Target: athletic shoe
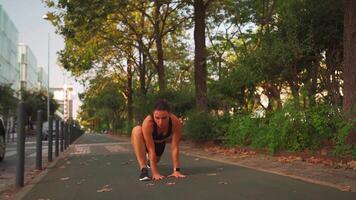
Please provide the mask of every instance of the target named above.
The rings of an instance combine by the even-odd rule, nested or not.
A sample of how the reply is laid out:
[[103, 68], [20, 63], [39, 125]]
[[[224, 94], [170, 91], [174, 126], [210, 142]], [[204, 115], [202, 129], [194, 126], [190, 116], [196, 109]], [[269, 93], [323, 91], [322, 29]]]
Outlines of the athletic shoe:
[[148, 181], [152, 179], [150, 178], [148, 173], [148, 169], [144, 167], [144, 168], [141, 169], [141, 173], [139, 177], [139, 180], [142, 181]]

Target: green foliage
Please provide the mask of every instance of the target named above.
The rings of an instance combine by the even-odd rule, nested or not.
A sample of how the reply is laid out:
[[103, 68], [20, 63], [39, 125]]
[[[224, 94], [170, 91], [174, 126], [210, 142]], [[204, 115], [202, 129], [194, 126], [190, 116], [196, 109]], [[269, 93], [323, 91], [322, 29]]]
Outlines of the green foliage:
[[205, 140], [214, 139], [217, 137], [217, 133], [214, 127], [216, 123], [216, 119], [209, 113], [194, 111], [192, 111], [187, 114], [187, 118], [184, 124], [184, 135], [191, 139], [196, 140]]
[[225, 145], [230, 146], [247, 146], [251, 145], [254, 147], [263, 147], [267, 144], [265, 144], [266, 140], [267, 139], [262, 136], [266, 135], [265, 132], [263, 125], [263, 120], [258, 118], [251, 118], [250, 115], [237, 115], [232, 119], [230, 124], [228, 126], [228, 131], [226, 132], [225, 139]]
[[[45, 122], [47, 119], [47, 111], [48, 105], [47, 107], [48, 101], [47, 100], [48, 98], [47, 91], [39, 90], [32, 90], [28, 91], [23, 89], [22, 94], [22, 98], [24, 102], [26, 105], [26, 113], [30, 121], [36, 121], [37, 117], [37, 112], [38, 110], [42, 110], [42, 118]], [[51, 93], [49, 94], [50, 101], [50, 115], [54, 115], [55, 111], [59, 108], [59, 104], [53, 99], [53, 94]]]
[[356, 119], [354, 119], [350, 122], [342, 121], [343, 120], [338, 121], [337, 126], [337, 133], [334, 138], [335, 148], [333, 152], [333, 154], [337, 156], [344, 155], [352, 155], [353, 158], [356, 158], [356, 146], [351, 144], [348, 144], [347, 141], [349, 134], [354, 127], [355, 129]]
[[280, 111], [269, 114], [266, 118], [254, 118], [249, 115], [236, 115], [229, 125], [228, 131], [225, 136], [225, 144], [229, 146], [241, 146], [264, 147], [268, 148], [270, 152], [274, 153], [280, 150], [297, 151], [302, 151], [308, 149], [315, 150], [323, 146], [323, 142], [336, 140], [335, 141], [337, 152], [342, 152], [350, 149], [350, 146], [345, 145], [345, 138], [350, 129], [350, 125], [346, 125], [339, 110], [324, 104], [317, 105], [317, 106], [305, 109], [298, 108], [293, 104], [288, 104]]
[[194, 97], [192, 93], [184, 90], [179, 91], [168, 90], [164, 92], [152, 93], [145, 95], [138, 94], [136, 93], [134, 97], [135, 100], [134, 105], [134, 112], [136, 116], [138, 123], [142, 122], [144, 117], [151, 113], [155, 103], [159, 99], [166, 99], [169, 103], [171, 108], [171, 112], [178, 116], [186, 116], [187, 112], [193, 109], [195, 105]]
[[87, 128], [98, 131], [107, 130], [115, 130], [123, 126], [123, 122], [127, 117], [126, 111], [127, 107], [126, 104], [126, 100], [123, 93], [120, 92], [121, 86], [120, 82], [115, 81], [113, 77], [105, 77], [101, 76], [91, 81], [91, 86], [82, 97], [83, 104], [81, 106], [81, 111], [79, 115], [82, 124]]
[[0, 114], [7, 117], [8, 116], [12, 114], [13, 115], [15, 114], [16, 110], [16, 106], [18, 102], [18, 100], [15, 96], [15, 92], [11, 87], [11, 85], [0, 85]]

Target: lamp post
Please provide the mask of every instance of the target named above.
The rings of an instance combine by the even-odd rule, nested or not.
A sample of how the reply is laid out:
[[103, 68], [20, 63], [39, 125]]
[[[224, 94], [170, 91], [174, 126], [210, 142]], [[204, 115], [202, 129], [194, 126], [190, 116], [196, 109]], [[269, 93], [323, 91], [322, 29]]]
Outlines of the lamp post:
[[[49, 88], [50, 78], [50, 34], [48, 31], [48, 56], [47, 71], [48, 75], [47, 73], [47, 80], [48, 78], [47, 83], [47, 120], [49, 120], [50, 112], [50, 99], [49, 90], [50, 86]], [[49, 20], [49, 18], [47, 14], [46, 14], [41, 17], [45, 20]]]

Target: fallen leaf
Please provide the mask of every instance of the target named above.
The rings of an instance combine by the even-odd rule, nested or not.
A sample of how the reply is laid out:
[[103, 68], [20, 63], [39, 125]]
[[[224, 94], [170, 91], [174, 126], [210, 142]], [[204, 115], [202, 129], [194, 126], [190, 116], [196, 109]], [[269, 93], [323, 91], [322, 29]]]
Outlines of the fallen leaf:
[[96, 191], [100, 193], [103, 192], [108, 192], [112, 191], [112, 188], [103, 188]]
[[224, 185], [229, 184], [227, 182], [223, 181], [219, 181], [218, 184], [220, 184]]
[[211, 173], [207, 174], [207, 176], [216, 176], [218, 174], [216, 173]]
[[101, 193], [102, 192], [108, 192], [112, 191], [112, 188], [110, 188], [110, 185], [105, 185], [102, 187], [103, 188], [96, 191]]
[[356, 170], [356, 161], [352, 160], [354, 161], [351, 161], [347, 163], [348, 167], [354, 170]]
[[146, 186], [154, 186], [156, 184], [152, 183], [147, 183]]
[[64, 178], [59, 179], [63, 181], [68, 180], [71, 178], [69, 177], [62, 177]]
[[200, 160], [200, 158], [195, 158], [196, 161]]
[[111, 165], [111, 163], [109, 162], [106, 163], [107, 165]]
[[217, 168], [217, 170], [222, 171], [224, 169], [222, 168]]
[[86, 179], [82, 179], [76, 183], [78, 184], [78, 185], [83, 183], [85, 180]]
[[69, 161], [66, 162], [67, 166], [68, 165], [72, 163]]
[[352, 191], [352, 187], [350, 186], [343, 186], [345, 187], [341, 188], [341, 191], [350, 192]]
[[121, 163], [123, 165], [129, 165], [131, 163], [128, 161]]
[[63, 165], [58, 168], [62, 169], [67, 168], [65, 167], [67, 166]]
[[171, 186], [177, 184], [174, 182], [167, 182], [166, 185]]
[[311, 157], [306, 159], [306, 162], [314, 164], [317, 164], [322, 162], [322, 160], [318, 158], [316, 158], [313, 156]]

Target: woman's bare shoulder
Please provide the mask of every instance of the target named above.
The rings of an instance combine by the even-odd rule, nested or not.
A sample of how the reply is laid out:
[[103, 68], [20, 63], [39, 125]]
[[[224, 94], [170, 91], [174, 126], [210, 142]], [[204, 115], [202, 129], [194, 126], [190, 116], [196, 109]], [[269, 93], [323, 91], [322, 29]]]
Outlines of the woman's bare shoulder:
[[144, 120], [142, 124], [142, 126], [147, 125], [152, 125], [153, 123], [153, 119], [151, 115], [147, 115]]
[[177, 126], [181, 126], [182, 124], [182, 122], [180, 118], [179, 118], [175, 115], [171, 113], [170, 116], [172, 120], [173, 124], [173, 125]]

